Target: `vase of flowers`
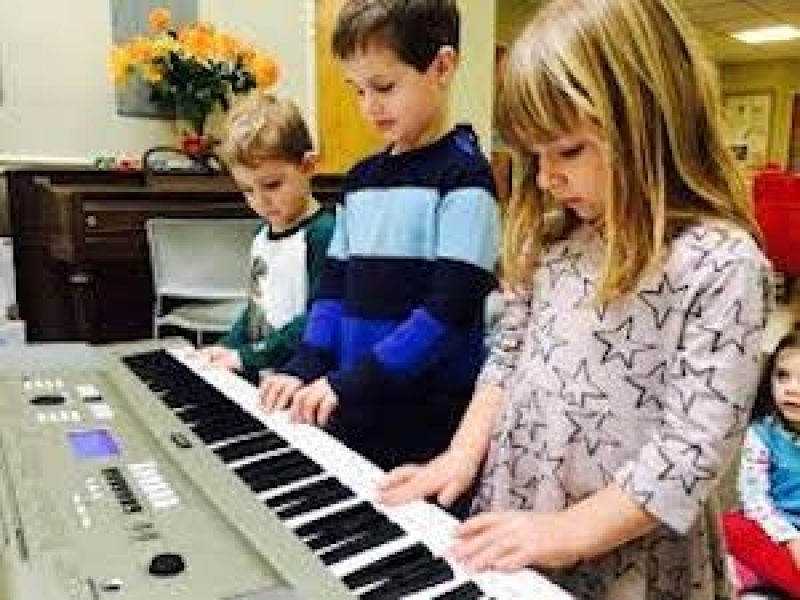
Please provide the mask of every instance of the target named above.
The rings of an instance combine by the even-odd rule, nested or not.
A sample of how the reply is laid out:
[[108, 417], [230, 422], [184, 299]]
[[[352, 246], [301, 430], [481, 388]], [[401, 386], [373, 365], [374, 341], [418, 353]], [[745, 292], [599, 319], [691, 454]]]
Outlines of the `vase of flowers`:
[[171, 23], [171, 14], [166, 9], [156, 8], [149, 15], [150, 36], [138, 36], [111, 49], [110, 66], [115, 85], [125, 86], [132, 77], [137, 77], [148, 85], [150, 101], [174, 112], [183, 134], [192, 137], [194, 146], [203, 141], [209, 115], [219, 109], [226, 111], [233, 95], [244, 93], [254, 88], [265, 88], [273, 85], [278, 77], [277, 63], [268, 54], [226, 32], [219, 31], [206, 22], [176, 27]]

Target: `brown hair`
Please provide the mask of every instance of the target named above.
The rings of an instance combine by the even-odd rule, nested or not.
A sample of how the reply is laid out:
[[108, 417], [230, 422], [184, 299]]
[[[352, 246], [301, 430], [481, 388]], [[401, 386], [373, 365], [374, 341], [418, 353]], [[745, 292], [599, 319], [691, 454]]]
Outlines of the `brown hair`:
[[314, 148], [305, 122], [296, 104], [288, 99], [281, 99], [263, 91], [257, 91], [250, 94], [241, 102], [234, 106], [228, 116], [226, 134], [220, 150], [221, 155], [229, 167], [239, 165], [256, 168], [261, 161], [269, 159], [278, 159], [300, 164], [306, 154]]
[[796, 328], [800, 325], [795, 325], [795, 328], [782, 337], [771, 354], [767, 358], [757, 392], [751, 418], [756, 420], [769, 415], [774, 415], [783, 420], [782, 416], [776, 405], [773, 393], [773, 379], [775, 372], [777, 360], [781, 352], [785, 350], [800, 350], [800, 329]]
[[513, 45], [508, 55], [498, 102], [498, 119], [503, 136], [529, 160], [521, 194], [510, 203], [503, 249], [504, 272], [513, 285], [528, 283], [542, 247], [555, 237], [564, 237], [576, 220], [556, 219], [562, 230], [549, 230], [544, 215], [548, 197], [536, 186], [537, 166], [530, 144], [545, 143], [570, 132], [588, 121], [599, 127], [609, 146], [612, 175], [604, 214], [605, 238], [605, 269], [597, 297], [602, 300], [613, 299], [633, 290], [646, 271], [662, 259], [669, 239], [688, 224], [706, 218], [728, 220], [757, 236], [757, 230], [740, 172], [723, 139], [717, 74], [672, 0], [552, 0], [540, 10]]
[[338, 59], [347, 59], [358, 51], [362, 51], [371, 43], [377, 42], [389, 48], [405, 63], [422, 72], [428, 68], [442, 47], [449, 46], [459, 51], [460, 16], [455, 0], [348, 0], [338, 14], [332, 38], [332, 51]]

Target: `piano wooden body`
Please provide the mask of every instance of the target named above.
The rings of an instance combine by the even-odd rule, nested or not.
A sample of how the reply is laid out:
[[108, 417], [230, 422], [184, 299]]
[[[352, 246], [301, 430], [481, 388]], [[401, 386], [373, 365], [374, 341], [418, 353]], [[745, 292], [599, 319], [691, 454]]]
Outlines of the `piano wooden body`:
[[[229, 177], [193, 175], [146, 175], [140, 171], [108, 171], [84, 169], [23, 170], [6, 172], [14, 237], [16, 284], [21, 318], [26, 321], [28, 339], [32, 341], [85, 341], [97, 343], [140, 339], [150, 337], [153, 294], [144, 227], [145, 220], [155, 216], [192, 217], [251, 217], [252, 213]], [[329, 202], [338, 193], [336, 176], [323, 176], [317, 179], [314, 192]]]

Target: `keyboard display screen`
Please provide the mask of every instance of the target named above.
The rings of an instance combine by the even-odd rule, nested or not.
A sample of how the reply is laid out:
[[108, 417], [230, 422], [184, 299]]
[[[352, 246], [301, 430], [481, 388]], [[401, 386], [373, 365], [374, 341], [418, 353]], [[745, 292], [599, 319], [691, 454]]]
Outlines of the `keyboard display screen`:
[[74, 455], [79, 459], [88, 459], [114, 457], [119, 455], [120, 451], [117, 443], [108, 429], [89, 429], [85, 430], [74, 430], [67, 433], [69, 444]]

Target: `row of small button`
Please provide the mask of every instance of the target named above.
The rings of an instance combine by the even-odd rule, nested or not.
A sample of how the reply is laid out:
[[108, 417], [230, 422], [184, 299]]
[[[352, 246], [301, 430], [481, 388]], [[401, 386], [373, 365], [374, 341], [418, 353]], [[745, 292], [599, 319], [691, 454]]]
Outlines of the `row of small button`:
[[143, 509], [137, 498], [136, 498], [124, 477], [120, 469], [116, 467], [109, 467], [101, 470], [102, 473], [121, 506], [124, 513], [128, 514], [141, 512]]

